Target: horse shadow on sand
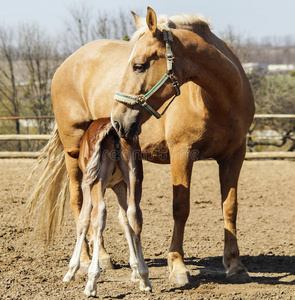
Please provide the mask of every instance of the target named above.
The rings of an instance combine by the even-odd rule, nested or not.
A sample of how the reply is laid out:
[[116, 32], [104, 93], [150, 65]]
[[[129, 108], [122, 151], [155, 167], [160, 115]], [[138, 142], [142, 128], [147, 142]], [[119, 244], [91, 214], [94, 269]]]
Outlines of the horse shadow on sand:
[[[241, 256], [241, 260], [247, 268], [254, 283], [262, 284], [281, 285], [295, 285], [295, 256], [265, 255], [261, 254], [257, 256]], [[193, 278], [194, 282], [181, 287], [177, 287], [176, 289], [189, 289], [198, 287], [200, 283], [204, 284], [208, 283], [229, 284], [226, 278], [221, 256], [217, 257], [212, 257], [202, 258], [192, 257], [183, 259], [188, 267]], [[148, 267], [167, 267], [167, 260], [162, 258], [147, 259]]]

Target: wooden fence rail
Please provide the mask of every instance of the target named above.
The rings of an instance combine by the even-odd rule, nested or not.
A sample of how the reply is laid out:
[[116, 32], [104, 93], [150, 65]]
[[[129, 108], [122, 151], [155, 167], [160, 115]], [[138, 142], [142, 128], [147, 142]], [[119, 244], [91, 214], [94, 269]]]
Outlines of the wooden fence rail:
[[12, 134], [10, 135], [0, 135], [0, 141], [4, 141], [21, 140], [49, 140], [51, 136], [52, 135], [46, 134], [42, 135], [36, 134], [22, 135], [24, 134]]
[[0, 117], [0, 120], [20, 120], [37, 119], [54, 119], [54, 116], [28, 116], [24, 117], [20, 116], [12, 116], [8, 117]]
[[[258, 159], [295, 159], [295, 152], [247, 152], [245, 160]], [[39, 134], [10, 134], [6, 135], [0, 135], [0, 141], [6, 141], [19, 140], [17, 141], [26, 140], [49, 140], [52, 135], [46, 134], [43, 135]], [[0, 158], [37, 158], [40, 154], [40, 152], [26, 152], [4, 151], [0, 152]], [[254, 116], [254, 119], [295, 119], [295, 114], [258, 114]], [[0, 117], [0, 120], [33, 119], [54, 119], [54, 116], [44, 116], [40, 117]]]

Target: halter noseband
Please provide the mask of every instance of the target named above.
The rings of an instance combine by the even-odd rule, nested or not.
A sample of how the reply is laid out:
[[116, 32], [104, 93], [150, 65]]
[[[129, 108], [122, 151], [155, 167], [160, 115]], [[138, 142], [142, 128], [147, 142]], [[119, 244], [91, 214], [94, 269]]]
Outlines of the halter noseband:
[[[167, 69], [164, 75], [146, 94], [138, 96], [125, 94], [120, 92], [115, 93], [114, 99], [122, 103], [132, 105], [139, 104], [147, 110], [151, 114], [158, 119], [162, 117], [172, 102], [176, 97], [180, 95], [180, 88], [179, 83], [174, 76], [174, 72], [172, 68], [174, 55], [173, 55], [170, 42], [173, 42], [172, 34], [170, 30], [166, 25], [162, 25], [163, 30], [164, 40], [166, 43], [166, 49]], [[175, 94], [164, 110], [161, 114], [152, 108], [147, 102], [147, 101], [165, 82], [170, 79], [175, 89]]]

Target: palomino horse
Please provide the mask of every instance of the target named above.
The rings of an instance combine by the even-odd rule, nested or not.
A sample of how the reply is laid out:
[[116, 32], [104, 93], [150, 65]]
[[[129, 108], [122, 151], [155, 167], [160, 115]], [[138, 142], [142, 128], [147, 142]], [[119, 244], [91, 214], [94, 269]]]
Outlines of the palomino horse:
[[[82, 138], [79, 152], [69, 153], [74, 157], [78, 157], [78, 163], [80, 168], [83, 173], [82, 188], [83, 194], [83, 202], [77, 225], [77, 239], [75, 249], [69, 265], [69, 270], [64, 278], [64, 282], [68, 282], [74, 278], [76, 272], [79, 268], [81, 252], [84, 240], [88, 231], [91, 219], [94, 242], [92, 261], [88, 270], [88, 281], [84, 293], [88, 296], [96, 296], [97, 290], [97, 280], [100, 274], [99, 259], [103, 231], [105, 227], [106, 217], [106, 206], [104, 200], [105, 188], [112, 188], [117, 196], [120, 208], [119, 219], [126, 236], [130, 251], [130, 265], [133, 271], [131, 279], [140, 281], [140, 290], [145, 291], [151, 291], [151, 286], [148, 277], [148, 269], [143, 257], [141, 246], [140, 237], [142, 226], [142, 214], [139, 205], [142, 192], [142, 181], [143, 177], [141, 155], [138, 139], [133, 139], [128, 141], [119, 139], [111, 124], [110, 119], [100, 119], [92, 122]], [[129, 191], [129, 198], [127, 206], [127, 196], [126, 183]]]
[[[50, 162], [44, 170], [46, 174], [39, 182], [29, 203], [40, 207], [44, 217], [49, 215], [47, 207], [51, 208], [49, 220], [43, 219], [49, 238], [56, 227], [55, 216], [61, 216], [59, 208], [63, 208], [65, 199], [62, 193], [54, 192], [56, 178], [65, 178], [64, 158], [70, 181], [70, 203], [77, 222], [82, 202], [82, 192], [80, 187], [82, 176], [77, 160], [69, 154], [78, 149], [81, 138], [92, 120], [112, 116], [113, 124], [121, 136], [130, 137], [138, 135], [143, 157], [148, 160], [157, 163], [170, 163], [173, 187], [173, 208], [174, 228], [168, 258], [171, 282], [183, 284], [190, 281], [190, 274], [184, 263], [183, 241], [185, 224], [189, 215], [191, 174], [194, 161], [202, 159], [213, 158], [218, 162], [224, 223], [224, 249], [223, 262], [226, 269], [226, 276], [232, 282], [247, 282], [251, 280], [240, 259], [236, 235], [237, 197], [237, 187], [238, 179], [245, 154], [245, 137], [254, 115], [254, 100], [250, 84], [238, 59], [228, 45], [213, 34], [204, 19], [190, 15], [179, 16], [158, 20], [154, 11], [149, 7], [145, 23], [133, 13], [138, 29], [130, 42], [106, 40], [98, 40], [85, 45], [73, 54], [59, 67], [52, 81], [52, 101], [58, 129], [42, 155], [49, 154]], [[84, 243], [80, 264], [89, 264], [87, 244]], [[150, 112], [159, 118], [170, 101], [171, 96], [179, 94], [179, 85], [181, 93], [174, 101], [160, 119], [155, 118]], [[51, 182], [50, 186], [44, 185], [44, 180]], [[116, 98], [124, 103], [114, 101], [115, 92]], [[40, 205], [40, 196], [44, 204]], [[64, 156], [60, 153], [64, 149]]]

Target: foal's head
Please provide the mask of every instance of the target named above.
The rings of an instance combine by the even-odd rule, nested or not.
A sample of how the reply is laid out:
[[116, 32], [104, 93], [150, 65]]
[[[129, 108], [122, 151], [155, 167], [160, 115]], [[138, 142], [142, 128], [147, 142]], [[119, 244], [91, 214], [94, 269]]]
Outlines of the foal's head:
[[[173, 59], [174, 47], [176, 43], [172, 42], [172, 34], [167, 27], [157, 26], [157, 17], [154, 11], [149, 7], [146, 18], [146, 26], [137, 31], [131, 42], [133, 46], [119, 91], [115, 96], [116, 102], [112, 110], [112, 122], [118, 133], [122, 137], [131, 138], [139, 134], [141, 130], [141, 123], [151, 116], [152, 114], [157, 117], [161, 116], [156, 112], [163, 104], [167, 100], [179, 92], [179, 85], [180, 71], [177, 70], [176, 59]], [[138, 17], [133, 13], [136, 25], [138, 25], [140, 21]]]

